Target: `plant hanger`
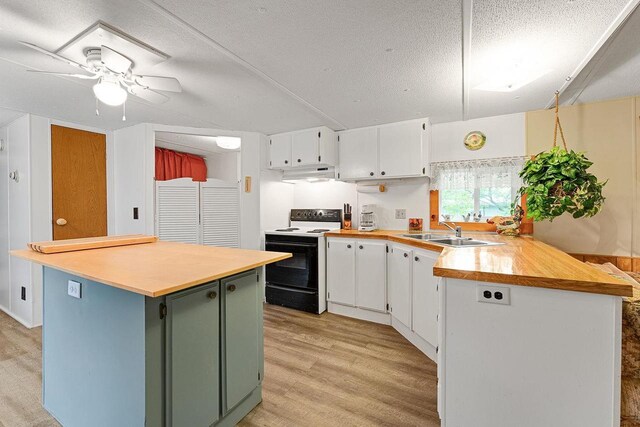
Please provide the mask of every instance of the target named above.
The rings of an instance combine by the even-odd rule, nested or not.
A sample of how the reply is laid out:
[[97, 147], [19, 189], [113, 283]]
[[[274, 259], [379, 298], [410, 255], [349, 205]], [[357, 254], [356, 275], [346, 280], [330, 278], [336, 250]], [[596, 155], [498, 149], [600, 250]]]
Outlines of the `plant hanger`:
[[565, 151], [568, 151], [566, 142], [562, 127], [560, 122], [559, 113], [559, 91], [556, 90], [555, 95], [555, 119], [554, 134], [553, 147], [557, 147], [557, 136], [558, 130], [560, 130], [560, 134]]

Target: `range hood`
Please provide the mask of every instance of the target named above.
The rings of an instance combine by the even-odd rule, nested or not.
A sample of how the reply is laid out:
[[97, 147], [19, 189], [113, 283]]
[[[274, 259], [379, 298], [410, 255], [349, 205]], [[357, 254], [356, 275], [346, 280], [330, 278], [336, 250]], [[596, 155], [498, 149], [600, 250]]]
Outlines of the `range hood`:
[[299, 181], [306, 181], [310, 182], [319, 181], [326, 181], [336, 179], [336, 174], [335, 167], [322, 167], [318, 168], [308, 168], [287, 170], [283, 171], [282, 181], [292, 182]]

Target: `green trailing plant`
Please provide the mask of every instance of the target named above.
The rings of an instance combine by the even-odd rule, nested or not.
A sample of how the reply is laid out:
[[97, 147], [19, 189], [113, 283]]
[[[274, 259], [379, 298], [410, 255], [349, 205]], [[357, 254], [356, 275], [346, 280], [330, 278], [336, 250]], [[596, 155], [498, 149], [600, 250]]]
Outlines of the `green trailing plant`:
[[591, 217], [597, 214], [601, 209], [605, 199], [602, 194], [602, 190], [607, 181], [601, 182], [587, 170], [593, 163], [586, 158], [584, 154], [554, 146], [551, 150], [540, 153], [525, 163], [523, 169], [519, 174], [523, 181], [523, 185], [518, 192], [518, 197], [525, 195], [527, 206], [527, 216], [535, 221], [552, 220], [566, 212], [571, 214], [574, 218]]

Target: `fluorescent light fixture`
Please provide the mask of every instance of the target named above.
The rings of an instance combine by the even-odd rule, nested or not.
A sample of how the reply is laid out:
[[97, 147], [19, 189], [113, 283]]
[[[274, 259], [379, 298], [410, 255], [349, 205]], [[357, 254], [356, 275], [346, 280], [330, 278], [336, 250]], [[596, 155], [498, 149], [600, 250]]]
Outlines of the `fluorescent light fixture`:
[[224, 149], [233, 150], [237, 149], [241, 147], [241, 137], [217, 136], [216, 139], [216, 143], [219, 147]]
[[103, 78], [93, 87], [93, 91], [97, 99], [103, 103], [110, 106], [118, 106], [123, 104], [127, 99], [127, 91], [116, 81]]

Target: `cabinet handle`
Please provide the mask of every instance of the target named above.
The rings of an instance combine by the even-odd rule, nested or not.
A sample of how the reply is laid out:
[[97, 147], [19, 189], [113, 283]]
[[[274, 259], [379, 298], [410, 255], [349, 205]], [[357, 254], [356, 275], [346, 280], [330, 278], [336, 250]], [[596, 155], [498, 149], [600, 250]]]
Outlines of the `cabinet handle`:
[[349, 243], [349, 245], [347, 245], [347, 248], [350, 249], [352, 247]]
[[236, 285], [232, 284], [228, 286], [227, 289], [230, 292], [234, 292], [236, 289]]
[[404, 256], [405, 258], [408, 257], [408, 253], [404, 253]]
[[212, 300], [216, 298], [217, 297], [217, 293], [214, 291], [212, 291], [207, 294], [207, 297]]
[[370, 172], [370, 176], [374, 176], [374, 172]]
[[419, 257], [415, 256], [417, 257], [414, 257], [414, 259], [417, 263], [419, 261]]
[[285, 160], [284, 163], [287, 164], [288, 164], [288, 160]]
[[300, 163], [301, 161], [301, 159], [297, 159], [297, 162]]
[[385, 171], [383, 171], [382, 170], [381, 175], [386, 175]]
[[359, 249], [361, 249], [362, 251], [363, 247], [362, 244], [361, 246], [360, 244]]

